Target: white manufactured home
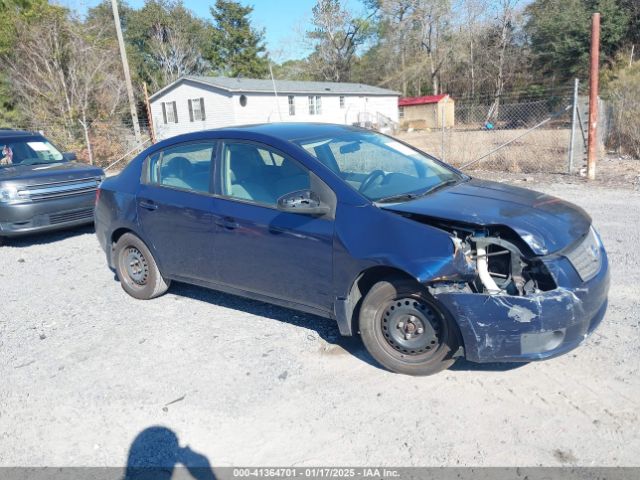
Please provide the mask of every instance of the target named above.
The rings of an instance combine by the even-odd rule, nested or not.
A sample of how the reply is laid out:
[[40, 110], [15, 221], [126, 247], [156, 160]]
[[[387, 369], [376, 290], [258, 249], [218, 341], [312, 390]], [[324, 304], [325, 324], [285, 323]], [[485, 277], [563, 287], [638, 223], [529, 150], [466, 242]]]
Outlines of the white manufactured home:
[[357, 124], [371, 128], [392, 129], [397, 126], [399, 93], [389, 90], [362, 84], [347, 83], [265, 80], [241, 78], [188, 76], [180, 79], [152, 95], [150, 99], [154, 128], [159, 140], [180, 134], [207, 129], [248, 124], [276, 122], [313, 122], [347, 124]]

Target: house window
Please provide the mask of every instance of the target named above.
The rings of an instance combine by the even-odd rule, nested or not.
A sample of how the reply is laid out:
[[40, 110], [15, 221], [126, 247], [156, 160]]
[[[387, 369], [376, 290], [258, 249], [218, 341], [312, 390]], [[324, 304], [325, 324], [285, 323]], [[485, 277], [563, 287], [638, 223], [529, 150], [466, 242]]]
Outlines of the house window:
[[190, 99], [188, 102], [190, 117], [191, 122], [198, 121], [202, 121], [206, 120], [204, 102], [204, 98], [198, 98], [196, 99]]
[[398, 112], [399, 110], [399, 118], [402, 119], [404, 118], [404, 107], [402, 106], [400, 106]]
[[315, 99], [315, 103], [316, 103], [315, 107], [315, 111], [317, 115], [321, 115], [322, 113], [322, 107], [321, 98], [320, 96], [316, 96]]
[[288, 98], [289, 116], [294, 116], [295, 114], [295, 98], [293, 95], [289, 95]]
[[339, 99], [339, 104], [341, 109], [344, 109], [345, 107], [345, 96], [340, 96]]
[[314, 96], [310, 96], [308, 97], [309, 105], [309, 114], [311, 115], [315, 115], [315, 98]]
[[164, 124], [173, 123], [178, 123], [177, 106], [175, 101], [173, 102], [162, 102], [162, 108]]
[[239, 102], [242, 107], [245, 107], [247, 104], [247, 98], [244, 94], [239, 97]]

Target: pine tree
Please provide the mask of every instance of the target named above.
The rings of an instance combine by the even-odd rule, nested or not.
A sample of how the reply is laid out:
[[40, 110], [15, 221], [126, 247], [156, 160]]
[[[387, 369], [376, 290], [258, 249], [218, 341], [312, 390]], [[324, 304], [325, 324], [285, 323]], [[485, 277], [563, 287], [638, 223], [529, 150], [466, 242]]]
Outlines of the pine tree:
[[211, 30], [211, 42], [207, 54], [214, 70], [218, 73], [233, 77], [264, 78], [268, 72], [268, 59], [264, 42], [264, 30], [259, 30], [252, 28], [249, 17], [254, 8], [246, 7], [233, 0], [216, 0], [215, 6], [210, 9], [214, 24]]

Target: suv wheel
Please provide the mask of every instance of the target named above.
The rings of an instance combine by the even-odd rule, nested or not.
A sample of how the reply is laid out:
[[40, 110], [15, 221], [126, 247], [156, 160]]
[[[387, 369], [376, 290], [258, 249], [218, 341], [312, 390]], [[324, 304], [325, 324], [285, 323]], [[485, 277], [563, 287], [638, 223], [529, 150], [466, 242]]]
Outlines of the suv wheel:
[[459, 345], [457, 326], [424, 289], [414, 281], [406, 279], [390, 279], [381, 281], [374, 285], [364, 298], [359, 319], [360, 330], [363, 343], [371, 355], [384, 367], [394, 372], [412, 375], [431, 375], [450, 367], [456, 360], [452, 358]]
[[125, 233], [117, 242], [114, 251], [117, 274], [123, 289], [134, 298], [146, 300], [154, 298], [163, 294], [168, 290], [170, 282], [163, 278], [151, 253], [142, 240], [132, 233]]

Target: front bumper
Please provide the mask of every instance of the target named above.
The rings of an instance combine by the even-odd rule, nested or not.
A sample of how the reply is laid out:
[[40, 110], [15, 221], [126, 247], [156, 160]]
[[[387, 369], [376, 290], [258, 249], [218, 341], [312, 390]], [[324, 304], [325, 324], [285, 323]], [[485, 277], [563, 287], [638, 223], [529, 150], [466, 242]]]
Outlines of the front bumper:
[[556, 279], [559, 288], [529, 296], [491, 295], [448, 292], [439, 294], [435, 297], [443, 304], [457, 321], [462, 335], [466, 359], [476, 362], [527, 362], [555, 357], [576, 348], [599, 324], [605, 315], [610, 281], [606, 252], [601, 248], [602, 262], [597, 276], [584, 283], [566, 257], [558, 257], [545, 263]]
[[95, 192], [81, 195], [59, 199], [36, 202], [11, 204], [0, 204], [0, 236], [13, 237], [39, 232], [54, 230], [92, 223], [95, 198]]

